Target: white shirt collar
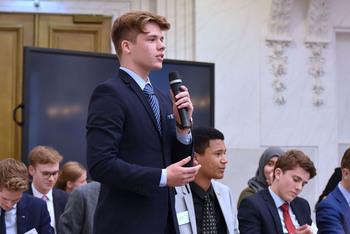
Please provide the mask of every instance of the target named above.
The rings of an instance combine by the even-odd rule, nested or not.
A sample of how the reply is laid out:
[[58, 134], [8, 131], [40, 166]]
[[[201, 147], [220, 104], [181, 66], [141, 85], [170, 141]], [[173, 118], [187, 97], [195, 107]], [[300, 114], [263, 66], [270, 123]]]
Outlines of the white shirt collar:
[[272, 191], [270, 187], [272, 186], [269, 186], [268, 188], [271, 195], [274, 201], [277, 208], [278, 208], [285, 203], [288, 203], [289, 205], [289, 202], [287, 202], [282, 199]]
[[53, 200], [52, 189], [46, 194], [43, 194], [36, 190], [33, 184], [33, 183], [31, 184], [33, 192], [33, 196], [34, 196], [41, 199], [42, 197], [43, 196], [45, 195], [49, 198], [47, 199], [51, 201]]
[[341, 184], [339, 181], [338, 186], [338, 187], [341, 192], [345, 198], [349, 205], [350, 207], [350, 192], [345, 189]]
[[152, 88], [153, 87], [151, 83], [149, 78], [147, 76], [147, 82], [146, 82], [138, 75], [132, 71], [126, 68], [122, 67], [120, 67], [120, 69], [128, 73], [135, 81], [139, 86], [141, 89], [142, 91], [147, 83], [151, 84]]

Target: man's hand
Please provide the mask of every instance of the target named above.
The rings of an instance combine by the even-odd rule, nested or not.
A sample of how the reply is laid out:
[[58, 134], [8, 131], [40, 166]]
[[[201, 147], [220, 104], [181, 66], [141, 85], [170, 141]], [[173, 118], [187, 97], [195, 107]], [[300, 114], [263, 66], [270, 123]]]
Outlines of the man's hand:
[[[173, 112], [178, 123], [181, 123], [180, 114], [179, 116], [178, 109], [184, 108], [187, 108], [187, 112], [189, 119], [192, 117], [193, 110], [194, 110], [190, 97], [188, 90], [185, 86], [180, 86], [180, 88], [183, 90], [174, 97], [172, 90], [170, 90], [173, 101]], [[181, 134], [188, 134], [190, 130], [188, 129], [179, 129], [178, 127], [178, 132]], [[174, 100], [176, 99], [177, 101]]]
[[295, 230], [293, 234], [312, 234], [314, 233], [311, 227], [311, 226], [308, 225], [308, 224], [304, 224], [306, 225], [301, 226]]
[[167, 167], [166, 169], [167, 173], [167, 184], [165, 185], [172, 187], [181, 186], [186, 184], [194, 180], [195, 176], [200, 168], [201, 166], [202, 165], [198, 165], [194, 167], [182, 167], [186, 164], [192, 159], [189, 155], [188, 157]]

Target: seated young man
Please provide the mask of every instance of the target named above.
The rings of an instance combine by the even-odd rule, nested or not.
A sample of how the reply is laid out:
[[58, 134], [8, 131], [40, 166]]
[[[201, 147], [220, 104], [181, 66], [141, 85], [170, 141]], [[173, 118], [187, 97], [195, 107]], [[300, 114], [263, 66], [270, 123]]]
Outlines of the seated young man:
[[63, 159], [63, 156], [57, 152], [54, 148], [47, 146], [36, 146], [30, 153], [28, 157], [29, 165], [28, 171], [32, 177], [32, 182], [28, 189], [25, 193], [29, 194], [46, 201], [51, 220], [51, 225], [54, 229], [55, 233], [59, 234], [59, 219], [65, 208], [69, 195], [68, 193], [60, 189], [54, 187], [59, 175], [59, 167], [60, 163]]
[[23, 163], [11, 158], [0, 161], [0, 205], [1, 209], [0, 222], [0, 233], [25, 233], [31, 231], [30, 233], [49, 234], [54, 233], [54, 229], [50, 226], [50, 218], [45, 201], [27, 194], [23, 193], [28, 187], [29, 180], [27, 167]]
[[302, 233], [309, 234], [314, 233], [311, 227], [312, 223], [310, 206], [305, 199], [298, 197], [303, 188], [316, 174], [316, 170], [312, 161], [302, 152], [298, 150], [291, 150], [280, 156], [276, 163], [274, 171], [274, 180], [270, 187], [244, 199], [241, 204], [238, 211], [239, 229], [241, 233], [247, 234], [251, 233], [254, 234], [259, 233], [263, 234], [292, 233]]
[[201, 166], [193, 181], [186, 185], [180, 187], [176, 187], [176, 191], [175, 202], [180, 232], [181, 234], [194, 233], [207, 233], [230, 234], [239, 233], [238, 228], [238, 224], [236, 212], [236, 206], [233, 201], [231, 191], [228, 186], [222, 184], [216, 181], [216, 179], [223, 179], [225, 168], [228, 161], [226, 155], [226, 148], [224, 142], [224, 135], [215, 128], [199, 127], [192, 130], [195, 152], [193, 162], [194, 166], [200, 165]]
[[316, 218], [319, 234], [332, 234], [330, 233], [345, 234], [350, 233], [350, 206], [349, 208], [350, 200], [350, 148], [345, 151], [345, 152], [341, 162], [342, 179], [335, 189], [322, 201], [318, 205], [316, 211]]

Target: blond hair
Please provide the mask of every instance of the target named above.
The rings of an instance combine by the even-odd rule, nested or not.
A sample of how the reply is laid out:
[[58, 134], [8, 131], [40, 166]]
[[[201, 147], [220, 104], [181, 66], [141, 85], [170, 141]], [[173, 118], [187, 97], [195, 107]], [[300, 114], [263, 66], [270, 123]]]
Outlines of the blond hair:
[[1, 192], [4, 188], [10, 191], [20, 191], [25, 192], [28, 188], [29, 179], [28, 170], [25, 164], [12, 158], [6, 158], [8, 159], [1, 160], [0, 163], [0, 190]]
[[146, 11], [131, 11], [122, 15], [115, 20], [112, 29], [111, 35], [113, 43], [115, 47], [118, 58], [121, 59], [122, 50], [121, 43], [123, 40], [127, 40], [133, 43], [135, 43], [138, 35], [142, 33], [149, 33], [144, 30], [146, 23], [150, 22], [154, 22], [158, 24], [161, 30], [166, 30], [170, 29], [170, 25], [167, 21], [165, 17], [159, 15], [152, 12]]
[[36, 167], [37, 164], [45, 164], [61, 162], [63, 160], [63, 156], [58, 153], [55, 149], [49, 146], [36, 146], [30, 153], [28, 158], [29, 164], [30, 165], [34, 167]]

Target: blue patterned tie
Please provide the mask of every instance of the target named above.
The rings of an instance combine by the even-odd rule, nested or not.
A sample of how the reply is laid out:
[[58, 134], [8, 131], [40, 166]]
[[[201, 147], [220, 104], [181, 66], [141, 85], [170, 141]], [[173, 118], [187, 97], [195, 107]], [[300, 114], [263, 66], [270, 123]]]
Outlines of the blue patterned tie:
[[143, 91], [147, 97], [155, 115], [157, 122], [157, 126], [160, 133], [161, 134], [160, 116], [160, 112], [159, 105], [158, 101], [155, 95], [152, 87], [150, 84], [146, 84], [145, 89], [144, 87]]

